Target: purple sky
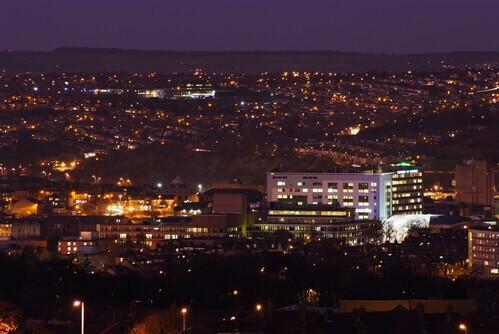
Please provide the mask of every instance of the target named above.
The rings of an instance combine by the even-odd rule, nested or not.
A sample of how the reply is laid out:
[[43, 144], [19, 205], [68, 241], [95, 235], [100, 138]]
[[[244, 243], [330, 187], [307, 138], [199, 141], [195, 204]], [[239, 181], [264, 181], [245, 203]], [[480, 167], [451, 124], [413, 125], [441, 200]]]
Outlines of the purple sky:
[[499, 51], [499, 0], [85, 0], [0, 0], [0, 49], [46, 50], [62, 46], [84, 46], [153, 49], [186, 50], [328, 50], [395, 53], [470, 50], [478, 51], [483, 50]]

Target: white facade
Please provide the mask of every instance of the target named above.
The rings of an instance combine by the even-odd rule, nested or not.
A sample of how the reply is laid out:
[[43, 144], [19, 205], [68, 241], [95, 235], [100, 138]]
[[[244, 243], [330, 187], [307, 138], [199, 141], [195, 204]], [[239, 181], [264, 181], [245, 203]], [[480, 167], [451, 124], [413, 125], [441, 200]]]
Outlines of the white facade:
[[267, 202], [291, 202], [297, 205], [310, 205], [319, 204], [328, 205], [338, 202], [341, 207], [355, 207], [355, 219], [373, 219], [384, 220], [392, 215], [391, 192], [392, 173], [375, 173], [371, 172], [357, 173], [289, 173], [273, 172], [267, 174]]

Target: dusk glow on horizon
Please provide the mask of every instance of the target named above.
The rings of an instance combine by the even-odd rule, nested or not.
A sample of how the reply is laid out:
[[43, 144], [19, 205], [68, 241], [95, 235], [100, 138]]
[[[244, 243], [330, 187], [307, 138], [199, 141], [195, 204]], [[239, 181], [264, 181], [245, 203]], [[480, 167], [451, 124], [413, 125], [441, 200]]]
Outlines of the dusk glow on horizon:
[[187, 334], [390, 333], [497, 333], [499, 292], [499, 0], [401, 0], [86, 0], [0, 0], [0, 163], [0, 334], [29, 333]]
[[497, 14], [499, 10], [499, 2], [492, 0], [457, 1], [447, 0], [432, 1], [428, 0], [416, 1], [381, 0], [377, 1], [316, 0], [310, 1], [288, 0], [242, 0], [238, 1], [222, 0], [205, 1], [197, 0], [175, 0], [171, 1], [151, 0], [137, 1], [133, 0], [41, 1], [20, 1], [6, 0], [0, 5], [2, 16], [0, 23], [0, 48], [20, 50], [47, 50], [64, 46], [125, 48], [173, 50], [335, 50], [349, 52], [405, 53], [463, 51], [499, 51]]

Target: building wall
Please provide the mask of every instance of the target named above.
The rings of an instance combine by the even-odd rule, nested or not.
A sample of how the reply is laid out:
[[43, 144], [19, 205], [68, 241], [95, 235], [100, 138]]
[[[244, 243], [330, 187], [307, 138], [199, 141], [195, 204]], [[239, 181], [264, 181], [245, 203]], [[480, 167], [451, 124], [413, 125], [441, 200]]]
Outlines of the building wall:
[[355, 215], [353, 207], [349, 209], [345, 208], [336, 208], [324, 209], [324, 206], [317, 206], [317, 210], [313, 210], [313, 206], [297, 206], [293, 207], [281, 208], [271, 207], [268, 212], [267, 221], [275, 223], [308, 223], [312, 224], [317, 223], [325, 223], [348, 222], [352, 221]]
[[469, 160], [460, 165], [456, 166], [455, 180], [456, 192], [456, 202], [461, 203], [476, 205], [476, 204], [492, 206], [494, 205], [495, 182], [495, 171], [488, 167], [486, 160]]
[[100, 239], [118, 239], [125, 240], [129, 239], [134, 240], [153, 240], [157, 239], [168, 240], [182, 239], [199, 238], [222, 238], [226, 236], [226, 232], [224, 228], [214, 227], [195, 227], [191, 225], [155, 225], [133, 224], [97, 224], [97, 234]]
[[40, 237], [40, 222], [26, 221], [19, 220], [17, 221], [11, 221], [3, 223], [0, 223], [0, 238], [5, 239], [17, 239], [36, 238]]
[[499, 230], [475, 229], [470, 229], [468, 233], [468, 259], [472, 269], [473, 273], [477, 276], [482, 278], [499, 279]]
[[219, 194], [214, 194], [212, 199], [212, 203], [213, 213], [246, 213], [246, 203], [244, 194], [225, 194], [221, 193]]
[[418, 169], [414, 167], [409, 167], [411, 168], [396, 171], [392, 177], [392, 214], [423, 214], [423, 205], [422, 201], [423, 195], [423, 187], [422, 172]]
[[79, 240], [69, 240], [59, 241], [57, 249], [59, 254], [69, 255], [80, 254], [87, 254], [87, 255], [96, 253], [100, 250], [97, 244], [97, 241]]
[[391, 191], [392, 173], [368, 173], [267, 173], [267, 201], [272, 202], [289, 202], [300, 205], [311, 204], [322, 204], [327, 205], [336, 202], [343, 207], [355, 207], [355, 219], [386, 219], [392, 214], [391, 197]]
[[253, 238], [266, 238], [275, 236], [279, 232], [287, 232], [295, 238], [308, 240], [329, 239], [337, 239], [341, 244], [352, 245], [359, 245], [369, 243], [377, 243], [381, 241], [381, 223], [378, 221], [355, 221], [357, 222], [329, 223], [295, 223], [291, 222], [287, 223], [276, 223], [268, 222], [255, 224], [249, 227], [248, 231], [248, 235]]

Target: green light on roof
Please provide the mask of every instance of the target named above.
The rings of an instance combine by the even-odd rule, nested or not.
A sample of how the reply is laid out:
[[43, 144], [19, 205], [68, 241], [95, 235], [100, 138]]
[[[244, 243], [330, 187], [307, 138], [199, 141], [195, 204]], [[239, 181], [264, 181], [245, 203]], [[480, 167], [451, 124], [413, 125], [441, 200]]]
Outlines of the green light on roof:
[[401, 162], [395, 165], [398, 167], [408, 167], [412, 166], [412, 164], [408, 162]]

